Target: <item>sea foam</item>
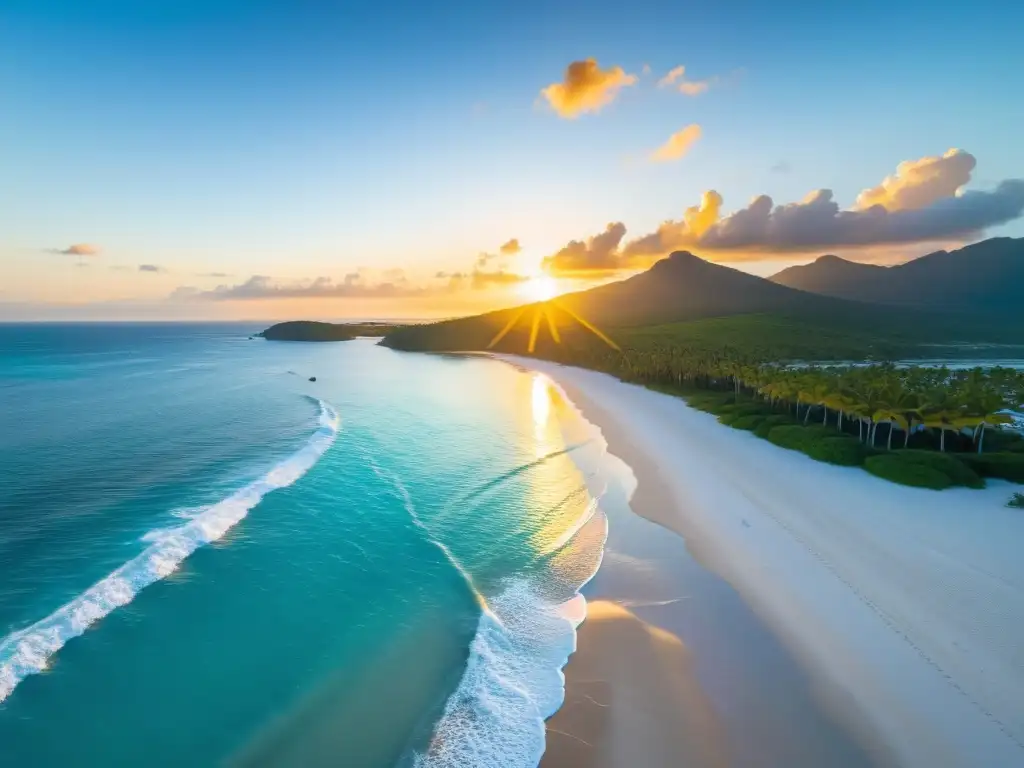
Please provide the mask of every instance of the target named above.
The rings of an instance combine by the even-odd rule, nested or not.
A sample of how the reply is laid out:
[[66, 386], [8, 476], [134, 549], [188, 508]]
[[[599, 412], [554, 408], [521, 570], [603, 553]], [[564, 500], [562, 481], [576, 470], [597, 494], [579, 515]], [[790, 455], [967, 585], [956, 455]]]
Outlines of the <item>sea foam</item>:
[[[532, 768], [537, 765], [545, 749], [545, 721], [563, 704], [565, 680], [562, 670], [576, 646], [576, 629], [586, 616], [586, 600], [580, 592], [563, 601], [553, 600], [543, 584], [515, 578], [488, 605], [488, 610], [481, 614], [461, 681], [448, 700], [425, 752], [414, 755], [412, 763], [417, 768]], [[604, 514], [598, 509], [576, 536], [603, 542], [608, 531]], [[594, 556], [582, 581], [589, 580], [599, 565], [600, 552], [584, 546]]]
[[548, 381], [575, 413], [572, 425], [585, 431], [584, 440], [569, 440], [568, 421], [561, 422], [568, 453], [586, 478], [589, 498], [578, 516], [541, 556], [549, 566], [531, 575], [508, 578], [497, 592], [487, 597], [471, 644], [465, 670], [457, 687], [446, 703], [425, 750], [408, 755], [402, 764], [420, 768], [535, 768], [545, 749], [545, 721], [563, 705], [565, 690], [564, 667], [576, 647], [576, 630], [586, 617], [586, 599], [579, 591], [595, 575], [603, 557], [608, 528], [607, 518], [600, 505], [610, 482], [622, 483], [627, 496], [631, 493], [630, 472], [623, 483], [600, 431], [584, 418], [552, 381]]
[[337, 412], [325, 402], [319, 400], [319, 428], [298, 451], [276, 465], [266, 474], [217, 503], [204, 508], [189, 511], [188, 522], [176, 527], [151, 531], [142, 538], [150, 544], [140, 554], [43, 619], [0, 640], [0, 703], [4, 700], [25, 677], [45, 670], [49, 660], [67, 641], [84, 633], [91, 625], [132, 600], [141, 590], [173, 573], [184, 559], [197, 549], [224, 536], [227, 531], [243, 519], [267, 493], [291, 485], [306, 473], [335, 441], [340, 422]]

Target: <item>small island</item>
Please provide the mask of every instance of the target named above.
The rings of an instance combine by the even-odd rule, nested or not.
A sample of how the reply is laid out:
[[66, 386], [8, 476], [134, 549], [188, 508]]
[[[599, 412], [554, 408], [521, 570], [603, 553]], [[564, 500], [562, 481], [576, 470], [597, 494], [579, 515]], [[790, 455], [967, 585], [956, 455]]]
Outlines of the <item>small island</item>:
[[359, 337], [381, 337], [393, 330], [396, 326], [391, 324], [374, 322], [362, 323], [332, 323], [316, 321], [289, 321], [276, 324], [255, 335], [266, 340], [281, 341], [323, 342], [347, 341]]

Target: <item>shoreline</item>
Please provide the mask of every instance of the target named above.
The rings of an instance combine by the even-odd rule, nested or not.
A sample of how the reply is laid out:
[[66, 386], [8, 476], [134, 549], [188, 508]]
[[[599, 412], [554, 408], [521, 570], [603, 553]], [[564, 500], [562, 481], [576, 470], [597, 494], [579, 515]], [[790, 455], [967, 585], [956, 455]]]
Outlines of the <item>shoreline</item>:
[[[636, 503], [634, 512], [680, 534], [697, 560], [728, 581], [793, 653], [815, 682], [816, 693], [870, 752], [874, 762], [913, 766], [1006, 765], [1024, 761], [1024, 665], [1013, 653], [1024, 644], [1024, 570], [1010, 544], [1024, 536], [1024, 519], [1002, 506], [1013, 485], [995, 482], [985, 491], [959, 489], [937, 492], [893, 486], [858, 470], [826, 465], [719, 424], [713, 416], [690, 409], [683, 400], [619, 381], [605, 374], [517, 356], [493, 355], [499, 360], [549, 376], [604, 435], [610, 452], [636, 470], [640, 482], [655, 476], [671, 499], [669, 504]], [[567, 671], [566, 710], [576, 697], [570, 661]], [[580, 627], [582, 648], [597, 622]], [[568, 719], [557, 714], [548, 724]]]

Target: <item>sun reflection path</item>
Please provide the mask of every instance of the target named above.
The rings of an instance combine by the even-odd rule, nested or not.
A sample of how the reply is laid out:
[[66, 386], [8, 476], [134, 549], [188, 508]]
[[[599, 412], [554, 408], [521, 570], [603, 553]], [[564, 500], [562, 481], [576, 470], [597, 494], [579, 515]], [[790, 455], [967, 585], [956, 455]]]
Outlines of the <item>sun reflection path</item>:
[[622, 351], [620, 347], [607, 335], [594, 325], [576, 312], [554, 299], [522, 307], [512, 316], [508, 322], [491, 340], [487, 348], [492, 349], [511, 331], [529, 309], [533, 309], [527, 353], [534, 354], [542, 320], [546, 321], [548, 331], [556, 344], [561, 344], [561, 336], [559, 332], [555, 313], [551, 311], [553, 307], [559, 309], [610, 347], [618, 351]]
[[550, 406], [549, 385], [547, 379], [541, 374], [534, 374], [532, 382], [532, 392], [531, 403], [535, 438], [539, 444], [545, 440], [547, 424], [550, 414]]

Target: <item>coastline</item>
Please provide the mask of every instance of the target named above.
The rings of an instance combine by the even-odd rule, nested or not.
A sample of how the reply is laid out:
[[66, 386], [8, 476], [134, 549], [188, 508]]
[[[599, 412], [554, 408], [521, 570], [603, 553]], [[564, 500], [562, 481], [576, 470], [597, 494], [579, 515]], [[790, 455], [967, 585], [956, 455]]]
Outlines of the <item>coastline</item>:
[[[516, 356], [494, 355], [499, 360], [549, 376], [606, 437], [610, 452], [635, 468], [640, 482], [655, 476], [669, 504], [635, 500], [633, 511], [683, 536], [691, 554], [730, 583], [810, 673], [819, 697], [868, 749], [875, 764], [948, 766], [1014, 764], [1024, 759], [1024, 665], [1014, 651], [1024, 643], [1024, 570], [1013, 549], [1024, 533], [1024, 518], [1002, 506], [1013, 486], [998, 482], [985, 491], [960, 489], [937, 492], [897, 487], [854, 470], [826, 465], [719, 424], [714, 417], [691, 409], [682, 400], [619, 381], [604, 374]], [[566, 706], [549, 721], [549, 751], [542, 765], [606, 765], [591, 742], [610, 731], [609, 714], [580, 714], [578, 703], [589, 696], [575, 671], [595, 663], [582, 657], [589, 647], [602, 648], [602, 635], [617, 634], [619, 652], [596, 655], [622, 667], [621, 651], [636, 645], [634, 620], [596, 604], [599, 618], [580, 627], [579, 652], [566, 667]], [[643, 674], [637, 673], [618, 682], [626, 699], [635, 694]], [[661, 719], [677, 719], [667, 731], [680, 739], [689, 726], [669, 709]], [[653, 750], [650, 736], [632, 744], [638, 761]], [[686, 764], [716, 765], [714, 751]], [[695, 748], [692, 737], [681, 746]], [[566, 753], [569, 740], [578, 746]]]

